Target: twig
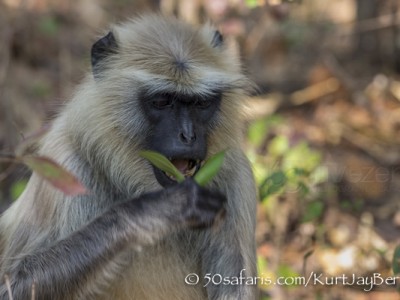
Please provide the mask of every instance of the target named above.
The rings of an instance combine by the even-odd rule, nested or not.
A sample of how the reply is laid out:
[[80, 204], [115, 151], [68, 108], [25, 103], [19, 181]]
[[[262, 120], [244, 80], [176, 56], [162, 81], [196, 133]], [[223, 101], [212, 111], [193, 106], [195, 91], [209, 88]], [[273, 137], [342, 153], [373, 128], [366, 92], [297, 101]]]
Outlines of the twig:
[[377, 161], [386, 166], [390, 166], [397, 163], [399, 160], [399, 156], [396, 151], [391, 151], [387, 145], [383, 145], [377, 142], [371, 138], [354, 130], [350, 126], [342, 125], [342, 137], [348, 142], [356, 147], [361, 150], [373, 159]]
[[290, 97], [290, 101], [295, 105], [301, 105], [312, 101], [321, 98], [321, 97], [332, 93], [338, 90], [340, 86], [339, 81], [335, 78], [331, 77], [323, 81], [307, 87], [301, 90], [292, 93]]
[[357, 103], [364, 104], [368, 103], [368, 99], [362, 91], [363, 89], [359, 87], [359, 85], [347, 71], [341, 66], [335, 56], [328, 54], [323, 57], [323, 62], [326, 66], [349, 92], [352, 96], [352, 100]]
[[[383, 29], [386, 28], [398, 25], [400, 24], [400, 13], [395, 14], [391, 13], [391, 14], [382, 15], [375, 18], [368, 19], [354, 22], [346, 23], [336, 23], [335, 26], [339, 27], [340, 34], [344, 34], [349, 35], [365, 32]], [[350, 32], [344, 32], [348, 30]]]
[[303, 262], [302, 271], [303, 276], [306, 276], [306, 270], [308, 258], [314, 253], [314, 249], [310, 249], [312, 250], [307, 251], [303, 258]]

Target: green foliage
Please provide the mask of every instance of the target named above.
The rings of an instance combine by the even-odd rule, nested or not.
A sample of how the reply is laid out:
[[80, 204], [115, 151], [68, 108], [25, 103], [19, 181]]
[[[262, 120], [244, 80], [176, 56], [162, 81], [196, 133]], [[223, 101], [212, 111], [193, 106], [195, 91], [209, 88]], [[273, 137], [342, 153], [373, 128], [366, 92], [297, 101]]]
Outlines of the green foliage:
[[[206, 185], [218, 172], [222, 166], [225, 154], [225, 151], [221, 151], [208, 159], [205, 163], [195, 175], [193, 179], [201, 186]], [[161, 170], [173, 176], [179, 182], [183, 182], [185, 179], [184, 175], [172, 164], [170, 160], [163, 155], [157, 152], [153, 151], [141, 151], [139, 155], [148, 160], [155, 166]]]
[[309, 146], [305, 142], [301, 142], [288, 149], [282, 153], [282, 167], [286, 170], [292, 170], [296, 169], [297, 171], [302, 170], [305, 174], [309, 174], [316, 169], [321, 162], [321, 155], [317, 152], [309, 148]]
[[[28, 148], [46, 134], [48, 127], [43, 127], [43, 128], [24, 139], [15, 149], [15, 154], [0, 154], [0, 162], [2, 161], [14, 163], [20, 163], [24, 164], [47, 182], [67, 195], [74, 196], [80, 195], [88, 193], [88, 191], [84, 185], [71, 173], [51, 158], [42, 156], [32, 155], [26, 155], [25, 153]], [[18, 181], [10, 188], [11, 196], [14, 200], [18, 198], [24, 190], [27, 183], [26, 181]]]
[[258, 1], [259, 2], [258, 0], [245, 0], [245, 2], [246, 6], [250, 8], [254, 8], [258, 6], [259, 5]]
[[267, 266], [268, 264], [266, 260], [261, 257], [257, 257], [257, 267], [258, 273], [262, 274], [263, 273], [267, 270]]
[[280, 116], [274, 115], [276, 116], [271, 116], [268, 118], [260, 119], [253, 122], [249, 125], [248, 132], [248, 140], [254, 148], [255, 147], [260, 147], [262, 143], [265, 139], [268, 134], [271, 127], [276, 126], [282, 124], [283, 120]]
[[300, 274], [295, 271], [291, 267], [287, 265], [281, 264], [278, 268], [277, 272], [277, 276], [283, 278], [287, 278], [290, 280], [286, 281], [285, 280], [285, 285], [282, 286], [285, 287], [291, 287], [295, 286], [295, 282], [294, 281], [292, 285], [292, 280], [290, 279], [299, 278], [300, 276]]
[[12, 200], [15, 200], [21, 195], [25, 188], [28, 182], [27, 180], [20, 180], [13, 183], [10, 189], [10, 193]]
[[[256, 121], [249, 125], [248, 136], [249, 145], [248, 156], [252, 164], [259, 191], [261, 206], [266, 215], [267, 221], [271, 223], [271, 231], [275, 227], [284, 226], [285, 222], [279, 225], [279, 214], [281, 209], [285, 210], [285, 217], [295, 217], [298, 222], [311, 222], [315, 224], [317, 238], [324, 235], [324, 226], [317, 222], [324, 213], [324, 203], [321, 196], [320, 185], [326, 183], [328, 179], [328, 169], [322, 165], [322, 157], [320, 153], [312, 148], [304, 141], [299, 140], [291, 135], [292, 130], [287, 127], [288, 123], [281, 117], [276, 115]], [[283, 287], [291, 288], [300, 283], [289, 280], [300, 276], [293, 268], [285, 264], [279, 264], [275, 270], [268, 270], [268, 260], [263, 257], [258, 257], [258, 270], [263, 277], [272, 279], [280, 277], [289, 279]], [[308, 257], [313, 253], [313, 249], [304, 255], [304, 270]], [[261, 283], [260, 288], [267, 291], [274, 287]]]
[[248, 141], [254, 145], [255, 147], [259, 147], [261, 144], [265, 137], [265, 131], [267, 127], [267, 119], [261, 119], [255, 121], [251, 124], [250, 125], [248, 129]]
[[286, 185], [287, 181], [287, 177], [283, 171], [276, 171], [269, 176], [259, 185], [260, 195], [261, 199], [265, 199], [272, 195], [277, 193]]
[[[314, 150], [304, 141], [295, 142], [291, 141], [289, 136], [280, 132], [288, 132], [285, 129], [286, 122], [279, 116], [273, 116], [252, 122], [249, 127], [248, 134], [250, 147], [249, 152], [249, 157], [252, 162], [257, 183], [258, 183], [260, 199], [264, 204], [274, 198], [289, 193], [296, 193], [300, 199], [300, 206], [305, 209], [303, 221], [311, 221], [316, 219], [321, 216], [324, 207], [323, 202], [319, 201], [318, 195], [313, 195], [316, 186], [327, 181], [328, 175], [326, 167], [321, 166], [322, 158], [320, 153]], [[276, 208], [272, 202], [268, 207], [272, 210]], [[268, 136], [272, 136], [271, 140], [267, 140]]]
[[277, 157], [282, 156], [289, 150], [289, 142], [287, 137], [282, 135], [278, 136], [276, 136], [276, 137], [272, 139], [268, 146], [268, 153], [273, 156]]
[[184, 175], [171, 163], [171, 161], [166, 158], [166, 157], [159, 153], [154, 151], [141, 151], [139, 155], [148, 160], [155, 166], [166, 173], [167, 173], [175, 177], [175, 179], [179, 182], [183, 182], [185, 179]]
[[305, 212], [302, 219], [303, 222], [309, 222], [319, 218], [322, 215], [324, 206], [322, 202], [320, 201], [314, 201], [307, 203], [306, 207]]
[[361, 199], [357, 198], [355, 199], [350, 199], [352, 200], [345, 199], [341, 200], [340, 204], [339, 202], [341, 208], [344, 210], [350, 211], [356, 213], [362, 211], [364, 205], [364, 201]]
[[204, 186], [217, 174], [223, 163], [225, 154], [225, 151], [222, 151], [218, 153], [209, 158], [199, 171], [195, 174], [194, 179], [200, 186]]
[[63, 168], [58, 164], [52, 160], [46, 157], [32, 156], [22, 156], [17, 159], [26, 165], [40, 176], [51, 184], [58, 189], [64, 192], [65, 194], [73, 196], [79, 195], [87, 193], [86, 189], [73, 175]]

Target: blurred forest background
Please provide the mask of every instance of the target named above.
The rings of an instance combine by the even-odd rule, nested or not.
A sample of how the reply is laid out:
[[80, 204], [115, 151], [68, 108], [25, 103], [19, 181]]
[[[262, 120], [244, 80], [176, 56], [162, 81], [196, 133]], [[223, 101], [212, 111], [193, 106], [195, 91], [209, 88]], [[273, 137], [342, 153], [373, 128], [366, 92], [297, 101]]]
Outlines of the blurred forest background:
[[[90, 67], [89, 53], [92, 43], [107, 30], [107, 24], [148, 11], [161, 11], [167, 14], [174, 14], [193, 23], [211, 20], [223, 34], [235, 38], [242, 57], [245, 71], [258, 85], [258, 93], [248, 98], [247, 141], [245, 147], [253, 166], [260, 193], [257, 236], [260, 275], [269, 278], [306, 276], [312, 272], [326, 276], [354, 275], [366, 278], [378, 273], [384, 278], [392, 275], [393, 253], [400, 240], [400, 0], [167, 0], [74, 0], [0, 0], [0, 153], [13, 153], [24, 138], [49, 123]], [[300, 285], [288, 280], [286, 285], [261, 285], [262, 299], [354, 299], [359, 300], [400, 299], [396, 285], [377, 284], [370, 292], [363, 291], [370, 285]], [[0, 212], [21, 194], [30, 171], [21, 165], [2, 162], [0, 166]]]

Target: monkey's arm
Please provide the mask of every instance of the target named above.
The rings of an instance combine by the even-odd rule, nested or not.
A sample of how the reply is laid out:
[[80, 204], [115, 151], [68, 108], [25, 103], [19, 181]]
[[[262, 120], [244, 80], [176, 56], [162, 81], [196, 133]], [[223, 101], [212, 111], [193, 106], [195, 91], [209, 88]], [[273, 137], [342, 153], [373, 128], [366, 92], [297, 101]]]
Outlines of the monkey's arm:
[[[219, 195], [215, 196], [208, 191], [187, 180], [181, 184], [162, 191], [144, 195], [131, 201], [116, 205], [81, 229], [67, 237], [46, 248], [38, 250], [21, 258], [12, 269], [5, 270], [3, 276], [8, 274], [14, 299], [31, 299], [32, 286], [34, 282], [36, 296], [40, 299], [67, 299], [83, 297], [93, 295], [100, 285], [111, 281], [114, 273], [120, 271], [117, 267], [118, 257], [129, 244], [138, 247], [153, 243], [173, 230], [186, 224], [197, 226], [211, 223], [215, 215], [222, 206], [223, 200]], [[0, 299], [8, 299], [8, 293], [2, 277], [0, 287]], [[87, 286], [93, 286], [89, 292]]]
[[[230, 173], [230, 183], [227, 192], [227, 198], [226, 217], [223, 223], [215, 231], [210, 229], [209, 244], [205, 251], [203, 258], [203, 276], [208, 273], [210, 277], [217, 274], [216, 281], [226, 278], [230, 280], [232, 284], [226, 284], [213, 285], [211, 281], [207, 287], [208, 298], [215, 300], [231, 300], [235, 299], [248, 300], [253, 300], [257, 299], [257, 284], [254, 282], [257, 275], [256, 258], [255, 230], [256, 212], [256, 193], [255, 186], [251, 170], [248, 162], [243, 154], [231, 161], [231, 164], [236, 166], [236, 170], [240, 170], [235, 174]], [[253, 280], [253, 284], [249, 283]]]

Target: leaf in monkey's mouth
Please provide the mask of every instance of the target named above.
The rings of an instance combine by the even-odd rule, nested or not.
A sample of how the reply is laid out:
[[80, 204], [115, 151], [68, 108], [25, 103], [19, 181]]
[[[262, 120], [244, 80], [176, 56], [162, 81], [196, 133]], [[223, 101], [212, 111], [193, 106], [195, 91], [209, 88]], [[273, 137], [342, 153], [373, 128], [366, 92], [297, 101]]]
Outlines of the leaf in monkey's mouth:
[[[219, 152], [211, 157], [205, 162], [199, 159], [175, 158], [167, 158], [163, 155], [157, 152], [147, 150], [149, 151], [140, 151], [140, 156], [150, 161], [157, 169], [159, 174], [164, 174], [170, 182], [183, 182], [185, 178], [192, 177], [201, 186], [206, 185], [217, 173], [221, 167], [224, 160], [225, 151]], [[164, 184], [160, 182], [160, 179], [156, 178], [163, 186]]]
[[[180, 159], [176, 158], [174, 159], [170, 159], [170, 161], [176, 168], [178, 170], [186, 177], [193, 177], [196, 172], [197, 172], [201, 165], [201, 160], [189, 159]], [[165, 172], [166, 175], [171, 179], [175, 181], [177, 181], [175, 177]]]

